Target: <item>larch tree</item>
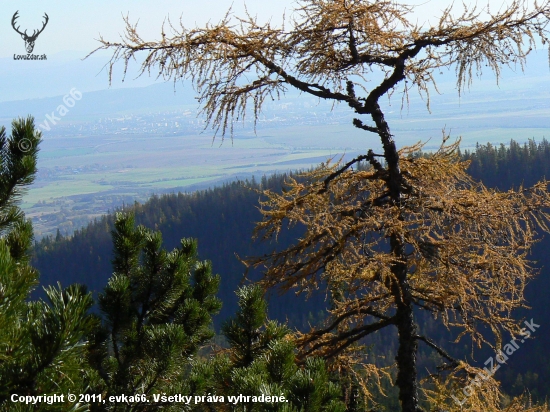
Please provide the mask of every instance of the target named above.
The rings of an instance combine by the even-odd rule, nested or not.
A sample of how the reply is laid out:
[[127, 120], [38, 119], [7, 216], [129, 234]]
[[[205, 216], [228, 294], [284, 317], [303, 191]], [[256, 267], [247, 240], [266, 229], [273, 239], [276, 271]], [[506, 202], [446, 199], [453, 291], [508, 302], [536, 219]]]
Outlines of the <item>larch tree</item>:
[[[144, 41], [127, 18], [125, 36], [115, 43], [101, 38], [99, 49], [112, 50], [109, 76], [118, 60], [127, 64], [144, 52], [140, 73], [155, 73], [166, 79], [191, 79], [204, 115], [217, 134], [233, 133], [233, 124], [251, 112], [256, 119], [266, 101], [281, 97], [290, 89], [347, 106], [356, 116], [352, 126], [378, 136], [383, 152], [370, 150], [347, 163], [322, 167], [309, 175], [309, 183], [290, 181], [286, 194], [269, 193], [263, 208], [264, 218], [258, 229], [267, 237], [275, 236], [285, 224], [302, 224], [306, 230], [293, 246], [251, 262], [265, 267], [264, 285], [307, 292], [326, 286], [334, 303], [326, 326], [298, 336], [302, 356], [322, 356], [354, 371], [352, 351], [359, 340], [386, 327], [397, 328], [396, 383], [403, 412], [421, 412], [417, 355], [419, 341], [434, 350], [446, 361], [422, 391], [433, 407], [456, 411], [467, 406], [475, 410], [500, 410], [499, 389], [491, 371], [485, 372], [453, 357], [429, 337], [420, 335], [415, 320], [415, 307], [429, 311], [446, 326], [458, 331], [457, 341], [468, 335], [477, 346], [485, 343], [499, 351], [505, 334], [519, 337], [521, 323], [513, 317], [512, 311], [525, 305], [524, 287], [534, 274], [526, 256], [539, 230], [547, 231], [549, 196], [546, 182], [501, 194], [469, 179], [466, 167], [455, 155], [457, 146], [445, 141], [440, 150], [428, 158], [408, 156], [421, 147], [398, 150], [380, 101], [398, 93], [406, 103], [410, 91], [416, 90], [429, 102], [429, 91], [435, 87], [434, 74], [445, 68], [455, 69], [459, 94], [485, 69], [499, 76], [503, 66], [524, 65], [527, 56], [539, 41], [548, 42], [549, 1], [532, 5], [519, 0], [498, 11], [465, 7], [457, 16], [449, 6], [434, 26], [423, 26], [413, 22], [412, 7], [391, 1], [339, 0], [302, 0], [283, 28], [261, 23], [248, 14], [239, 19], [229, 13], [218, 23], [192, 29], [171, 26], [171, 34], [163, 30], [159, 41]], [[464, 387], [478, 373], [484, 373], [481, 386], [461, 407], [439, 392]], [[373, 365], [368, 366], [372, 377], [381, 372]], [[363, 160], [371, 167], [367, 170], [355, 167]]]

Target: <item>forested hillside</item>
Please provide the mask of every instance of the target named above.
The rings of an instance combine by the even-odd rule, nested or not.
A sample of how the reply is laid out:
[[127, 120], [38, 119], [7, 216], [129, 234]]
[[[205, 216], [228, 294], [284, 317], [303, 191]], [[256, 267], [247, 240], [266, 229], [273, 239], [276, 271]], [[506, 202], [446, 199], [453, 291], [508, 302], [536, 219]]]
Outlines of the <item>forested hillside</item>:
[[[174, 194], [151, 198], [147, 203], [132, 206], [138, 223], [161, 232], [167, 249], [176, 247], [182, 237], [198, 238], [200, 259], [211, 259], [213, 271], [221, 276], [219, 296], [224, 306], [214, 322], [218, 327], [222, 320], [234, 314], [238, 308], [235, 291], [244, 281], [245, 267], [237, 257], [259, 256], [276, 247], [281, 248], [291, 243], [300, 233], [300, 227], [282, 231], [277, 243], [252, 241], [253, 227], [262, 218], [259, 209], [259, 189], [280, 190], [287, 176], [277, 175], [256, 180], [230, 183], [220, 187], [189, 194]], [[35, 245], [33, 264], [41, 273], [41, 285], [51, 285], [60, 280], [63, 286], [78, 282], [86, 284], [94, 293], [101, 292], [111, 274], [113, 215], [107, 215], [69, 237], [45, 238]], [[531, 255], [536, 267], [542, 268], [540, 276], [527, 287], [527, 298], [532, 309], [516, 316], [526, 316], [542, 326], [535, 339], [529, 342], [528, 349], [518, 351], [498, 376], [508, 393], [516, 394], [526, 387], [536, 396], [550, 396], [550, 391], [545, 383], [550, 379], [550, 357], [539, 356], [535, 358], [533, 354], [546, 354], [544, 349], [550, 342], [550, 334], [546, 332], [546, 325], [550, 324], [550, 314], [547, 310], [548, 297], [545, 292], [550, 286], [550, 261], [545, 252], [550, 246], [548, 237], [537, 245]], [[474, 179], [479, 179], [487, 186], [503, 190], [523, 184], [531, 185], [548, 174], [550, 167], [550, 144], [545, 140], [539, 144], [533, 141], [523, 145], [513, 141], [507, 146], [478, 146], [474, 152], [465, 152], [460, 156], [471, 161], [469, 172]], [[305, 302], [302, 298], [289, 294], [280, 296], [271, 292], [269, 317], [283, 321], [289, 320], [294, 327], [305, 327], [322, 319], [322, 311], [325, 306], [324, 296], [318, 295]], [[486, 352], [481, 352], [477, 360], [483, 362]], [[249, 273], [248, 278], [257, 278], [260, 273]], [[463, 345], [461, 350], [468, 352], [470, 348]], [[432, 328], [428, 323], [420, 327]], [[391, 353], [391, 344], [386, 349]]]
[[[200, 257], [212, 261], [214, 271], [222, 276], [219, 296], [224, 303], [221, 314], [217, 317], [216, 324], [234, 313], [237, 308], [237, 301], [234, 292], [239, 284], [245, 280], [246, 267], [238, 259], [262, 254], [278, 245], [252, 241], [252, 235], [255, 224], [261, 217], [258, 207], [259, 188], [281, 188], [286, 175], [277, 175], [257, 181], [235, 182], [211, 189], [187, 194], [182, 193], [152, 197], [147, 203], [133, 205], [137, 223], [162, 232], [166, 248], [170, 249], [178, 245], [181, 237], [191, 237], [198, 240]], [[69, 239], [59, 235], [55, 238], [46, 238], [36, 244], [34, 262], [41, 274], [41, 283], [46, 285], [60, 281], [63, 285], [78, 282], [85, 283], [93, 292], [100, 292], [111, 274], [112, 244], [111, 237], [114, 215], [107, 215], [78, 231]], [[277, 298], [271, 306], [270, 315], [280, 320], [286, 320], [287, 316], [292, 316], [293, 323], [303, 323], [309, 307], [319, 307], [320, 302], [302, 305], [300, 309], [292, 310], [292, 305], [299, 303], [290, 297], [284, 296]], [[295, 230], [285, 232], [278, 240], [280, 244], [287, 244], [300, 232]], [[297, 314], [306, 312], [299, 319]], [[248, 277], [258, 276], [251, 272]]]

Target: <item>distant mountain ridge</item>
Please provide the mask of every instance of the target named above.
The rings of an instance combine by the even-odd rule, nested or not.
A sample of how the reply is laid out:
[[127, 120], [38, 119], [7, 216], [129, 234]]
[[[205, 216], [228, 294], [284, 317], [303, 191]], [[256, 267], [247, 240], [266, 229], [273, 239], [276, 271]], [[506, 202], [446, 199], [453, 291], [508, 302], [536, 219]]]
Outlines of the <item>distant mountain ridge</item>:
[[[86, 52], [67, 51], [48, 55], [45, 61], [14, 61], [13, 57], [0, 58], [0, 78], [2, 86], [2, 92], [0, 96], [0, 102], [12, 102], [20, 100], [30, 100], [61, 96], [74, 86], [84, 92], [103, 90], [109, 88], [107, 72], [103, 69], [109, 58], [108, 52], [99, 53], [84, 60]], [[122, 70], [115, 73], [113, 88], [143, 87], [157, 82], [154, 77], [150, 78], [146, 76], [133, 80], [137, 74], [137, 65], [130, 65], [127, 79], [132, 81], [121, 82], [121, 76]]]
[[173, 83], [169, 82], [140, 87], [110, 89], [84, 92], [76, 86], [68, 87], [63, 94], [50, 97], [0, 102], [1, 119], [11, 119], [25, 114], [31, 114], [40, 122], [45, 115], [55, 111], [58, 106], [63, 103], [63, 96], [68, 93], [73, 87], [82, 92], [82, 100], [71, 109], [71, 121], [78, 117], [91, 116], [111, 116], [118, 113], [130, 112], [134, 114], [144, 111], [151, 112], [157, 110], [165, 110], [177, 108], [187, 105], [197, 105], [193, 89], [177, 84], [176, 89]]

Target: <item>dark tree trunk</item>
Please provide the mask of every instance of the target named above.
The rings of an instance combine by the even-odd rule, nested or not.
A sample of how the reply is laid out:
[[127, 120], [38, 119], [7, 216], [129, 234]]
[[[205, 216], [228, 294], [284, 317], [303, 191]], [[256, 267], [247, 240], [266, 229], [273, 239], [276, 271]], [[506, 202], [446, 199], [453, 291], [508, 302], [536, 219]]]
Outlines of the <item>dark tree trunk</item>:
[[416, 326], [414, 320], [412, 304], [404, 304], [399, 305], [397, 311], [398, 346], [398, 352], [396, 358], [398, 370], [396, 384], [399, 389], [399, 398], [402, 408], [402, 412], [417, 412], [421, 411], [418, 405], [417, 366], [416, 365], [417, 343], [415, 339], [416, 331]]
[[[390, 238], [391, 251], [396, 261], [391, 268], [392, 272], [395, 276], [395, 280], [391, 288], [397, 306], [396, 317], [396, 324], [398, 331], [398, 352], [396, 358], [398, 370], [396, 385], [399, 389], [399, 398], [403, 412], [420, 412], [418, 401], [417, 369], [416, 365], [417, 345], [415, 337], [417, 333], [414, 318], [413, 307], [407, 275], [408, 271], [404, 244], [404, 240], [397, 234], [393, 234]], [[403, 185], [403, 178], [399, 163], [399, 155], [388, 125], [377, 102], [371, 115], [377, 127], [382, 143], [388, 171], [388, 188], [391, 200], [393, 205], [398, 205], [401, 201]]]

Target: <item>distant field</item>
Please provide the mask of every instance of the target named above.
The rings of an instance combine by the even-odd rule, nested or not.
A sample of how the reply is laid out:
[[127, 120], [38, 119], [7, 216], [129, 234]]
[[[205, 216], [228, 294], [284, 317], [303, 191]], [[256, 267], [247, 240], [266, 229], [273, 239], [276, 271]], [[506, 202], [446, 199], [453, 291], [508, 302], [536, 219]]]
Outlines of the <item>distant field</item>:
[[[82, 223], [120, 205], [124, 201], [131, 204], [134, 200], [145, 201], [151, 194], [165, 192], [175, 189], [184, 190], [196, 187], [206, 187], [216, 182], [223, 182], [238, 176], [248, 177], [309, 167], [343, 151], [328, 148], [296, 147], [278, 142], [276, 138], [264, 137], [259, 132], [258, 137], [227, 139], [221, 145], [221, 139], [214, 142], [207, 136], [131, 136], [96, 136], [88, 138], [49, 138], [45, 135], [39, 158], [39, 177], [24, 199], [23, 208], [34, 221], [37, 235], [53, 234], [59, 226], [64, 233], [70, 233]], [[287, 136], [302, 136], [306, 128], [289, 128]], [[306, 129], [312, 132], [327, 132], [326, 127], [316, 126]]]
[[[330, 105], [305, 96], [288, 96], [261, 114], [255, 135], [249, 120], [243, 128], [236, 124], [234, 138], [213, 138], [208, 132], [200, 133], [201, 126], [188, 102], [180, 106], [172, 99], [171, 107], [158, 106], [159, 97], [168, 93], [157, 88], [149, 112], [142, 107], [134, 113], [120, 102], [120, 112], [96, 113], [93, 108], [116, 107], [109, 103], [116, 91], [85, 95], [79, 105], [50, 132], [45, 132], [39, 159], [39, 174], [36, 182], [24, 198], [24, 210], [34, 221], [37, 235], [52, 234], [59, 228], [64, 233], [70, 233], [94, 218], [125, 203], [146, 200], [151, 194], [208, 187], [228, 180], [312, 167], [329, 158], [352, 157], [369, 149], [380, 150], [377, 136], [354, 128], [351, 124], [354, 115], [345, 107], [341, 106], [332, 111]], [[396, 99], [384, 109], [397, 142], [402, 146], [426, 141], [425, 150], [435, 150], [440, 145], [443, 128], [454, 137], [462, 136], [462, 149], [473, 149], [477, 143], [507, 144], [512, 138], [522, 143], [532, 138], [539, 141], [550, 136], [550, 75], [523, 76], [509, 82], [502, 81], [499, 89], [492, 81], [479, 83], [459, 99], [451, 84], [443, 85], [444, 94], [433, 93], [430, 115], [424, 102], [416, 96], [410, 96], [410, 104], [401, 108], [401, 101]], [[37, 119], [41, 119], [59, 99], [51, 98], [29, 106]], [[140, 120], [144, 125], [157, 124], [152, 132], [137, 132], [133, 122]], [[147, 89], [139, 89], [139, 100], [147, 101]], [[125, 101], [133, 98], [131, 91], [125, 90]], [[1, 121], [5, 124], [10, 120], [5, 118]]]

